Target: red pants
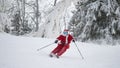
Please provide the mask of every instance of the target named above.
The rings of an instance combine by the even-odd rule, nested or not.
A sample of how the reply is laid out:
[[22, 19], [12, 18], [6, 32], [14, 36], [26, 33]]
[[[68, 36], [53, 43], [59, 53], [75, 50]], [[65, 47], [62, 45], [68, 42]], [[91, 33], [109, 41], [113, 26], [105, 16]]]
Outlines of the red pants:
[[61, 56], [69, 47], [69, 45], [64, 45], [66, 46], [61, 45], [57, 44], [59, 45], [51, 52], [54, 54], [58, 54], [56, 55]]

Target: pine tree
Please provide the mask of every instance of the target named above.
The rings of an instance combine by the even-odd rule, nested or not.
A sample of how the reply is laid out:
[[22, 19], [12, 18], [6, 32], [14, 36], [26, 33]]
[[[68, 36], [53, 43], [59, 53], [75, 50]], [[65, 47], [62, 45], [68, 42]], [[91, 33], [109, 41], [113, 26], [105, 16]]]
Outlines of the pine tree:
[[83, 41], [90, 40], [101, 39], [110, 38], [115, 39], [119, 39], [120, 37], [120, 4], [119, 6], [120, 1], [118, 0], [87, 0], [89, 1], [85, 1], [81, 2], [79, 1], [76, 6], [77, 11], [75, 12], [74, 13], [74, 14], [69, 24], [69, 28], [74, 29], [72, 30], [73, 32], [75, 37], [77, 37], [77, 39], [81, 39]]

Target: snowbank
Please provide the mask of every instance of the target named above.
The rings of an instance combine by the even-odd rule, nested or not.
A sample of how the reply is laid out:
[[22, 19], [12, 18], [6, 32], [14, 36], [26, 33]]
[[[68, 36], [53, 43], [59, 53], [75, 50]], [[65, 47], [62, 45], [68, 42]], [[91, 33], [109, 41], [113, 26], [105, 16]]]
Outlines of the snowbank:
[[22, 37], [12, 36], [4, 33], [0, 33], [0, 68], [119, 68], [120, 66], [120, 53], [119, 55], [120, 50], [120, 46], [102, 46], [90, 43], [88, 43], [76, 42], [81, 52], [84, 57], [84, 59], [81, 59], [81, 57], [74, 44], [75, 43], [71, 43], [71, 48], [64, 54], [58, 59], [56, 58], [50, 58], [48, 55], [55, 46], [56, 48], [56, 44], [54, 44], [42, 50], [38, 51], [36, 51], [37, 49], [49, 44], [53, 42], [54, 40], [55, 39], [40, 38], [26, 37]]

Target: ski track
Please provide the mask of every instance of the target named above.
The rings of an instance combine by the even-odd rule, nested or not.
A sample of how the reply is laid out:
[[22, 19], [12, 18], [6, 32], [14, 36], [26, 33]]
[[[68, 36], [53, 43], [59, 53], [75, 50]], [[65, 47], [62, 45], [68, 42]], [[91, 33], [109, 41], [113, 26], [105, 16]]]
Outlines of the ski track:
[[120, 54], [119, 55], [120, 50], [120, 46], [112, 46], [104, 45], [106, 46], [100, 45], [89, 43], [76, 42], [81, 52], [84, 57], [84, 59], [82, 59], [79, 53], [76, 48], [74, 43], [71, 43], [71, 46], [69, 50], [68, 48], [68, 51], [58, 59], [54, 57], [49, 57], [49, 54], [54, 47], [56, 47], [56, 44], [54, 44], [50, 46], [39, 51], [37, 51], [37, 49], [54, 42], [55, 39], [40, 38], [26, 37], [21, 37], [13, 36], [8, 34], [2, 33], [0, 33], [0, 68], [119, 68], [120, 66], [120, 58], [119, 60]]

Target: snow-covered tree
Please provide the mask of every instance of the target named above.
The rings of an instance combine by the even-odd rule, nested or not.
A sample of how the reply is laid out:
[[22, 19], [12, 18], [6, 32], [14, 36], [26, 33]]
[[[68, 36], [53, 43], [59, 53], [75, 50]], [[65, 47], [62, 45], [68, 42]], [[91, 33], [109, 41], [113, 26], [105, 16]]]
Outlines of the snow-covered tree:
[[47, 37], [52, 38], [57, 36], [61, 33], [62, 29], [66, 26], [63, 25], [67, 22], [62, 21], [64, 20], [64, 14], [66, 14], [66, 11], [65, 11], [71, 4], [71, 0], [68, 2], [68, 0], [62, 0], [58, 2], [58, 0], [56, 4], [57, 5], [50, 7], [52, 8], [48, 8], [50, 9], [46, 11], [48, 12], [45, 13], [47, 13], [45, 18], [45, 22], [40, 26], [39, 35], [39, 36], [43, 37]]
[[91, 40], [98, 39], [109, 38], [114, 39], [119, 39], [120, 37], [120, 4], [119, 6], [120, 1], [118, 0], [95, 0], [81, 1], [82, 0], [78, 1], [76, 7], [77, 11], [75, 12], [74, 13], [74, 14], [69, 24], [69, 28], [73, 29], [72, 31], [74, 32], [74, 36], [78, 38], [76, 39], [81, 39], [83, 41], [91, 39]]
[[[26, 34], [26, 32], [28, 33], [32, 31], [37, 31], [39, 27], [39, 24], [37, 23], [41, 22], [39, 20], [40, 18], [39, 5], [38, 6], [39, 2], [38, 0], [33, 1], [31, 0], [27, 1], [29, 0], [10, 0], [12, 1], [6, 0], [0, 0], [0, 11], [5, 14], [7, 14], [9, 20], [10, 18], [11, 20], [11, 24], [5, 26], [9, 26], [11, 27], [10, 32], [11, 33], [17, 35], [21, 35]], [[7, 28], [5, 27], [2, 25], [1, 24], [2, 28]], [[5, 17], [1, 15], [1, 18]], [[7, 4], [8, 3], [10, 4]]]

